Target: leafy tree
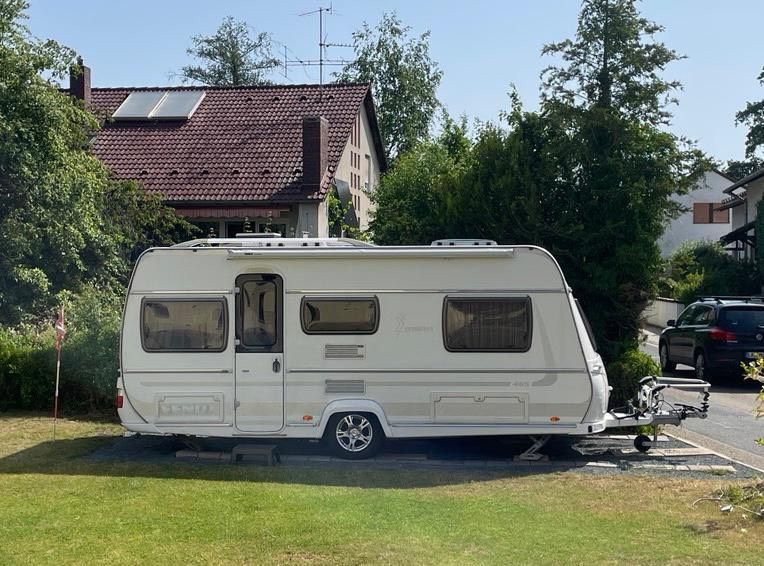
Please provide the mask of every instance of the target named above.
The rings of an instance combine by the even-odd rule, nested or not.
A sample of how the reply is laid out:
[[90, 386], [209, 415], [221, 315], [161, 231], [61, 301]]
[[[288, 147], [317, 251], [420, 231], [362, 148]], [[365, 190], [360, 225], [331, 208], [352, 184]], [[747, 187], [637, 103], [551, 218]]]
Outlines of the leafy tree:
[[574, 233], [576, 245], [554, 246], [589, 315], [607, 360], [615, 359], [626, 345], [637, 342], [639, 318], [654, 289], [654, 281], [661, 264], [657, 241], [667, 220], [679, 212], [671, 195], [688, 191], [708, 164], [701, 154], [683, 140], [657, 127], [671, 119], [668, 109], [679, 83], [661, 78], [665, 66], [681, 57], [652, 37], [663, 28], [640, 16], [634, 0], [586, 0], [582, 5], [575, 39], [545, 46], [543, 53], [561, 56], [564, 64], [546, 69], [542, 75], [544, 91], [541, 111], [562, 134], [553, 146], [554, 160], [565, 164], [568, 174], [560, 170], [555, 184], [563, 190], [558, 226], [562, 236], [554, 241], [562, 243]]
[[350, 201], [343, 205], [336, 188], [332, 187], [327, 196], [329, 234], [333, 237], [343, 237], [365, 240], [367, 239], [367, 234], [356, 226], [352, 225], [349, 221], [349, 216], [351, 205]]
[[544, 102], [557, 101], [571, 107], [611, 109], [626, 117], [653, 124], [666, 123], [671, 116], [665, 107], [676, 100], [672, 94], [682, 85], [676, 81], [667, 81], [659, 75], [668, 64], [681, 58], [676, 52], [653, 40], [654, 35], [663, 31], [663, 27], [642, 17], [637, 10], [635, 0], [585, 0], [582, 5], [575, 38], [545, 45], [541, 54], [559, 56], [563, 64], [550, 66], [542, 72]]
[[428, 244], [434, 240], [462, 233], [451, 221], [449, 212], [459, 207], [458, 203], [460, 180], [469, 167], [471, 147], [464, 125], [447, 120], [440, 136], [432, 141], [421, 142], [410, 151], [403, 154], [396, 161], [394, 167], [381, 178], [380, 183], [371, 197], [374, 205], [370, 227], [375, 243], [388, 245], [403, 244]]
[[[746, 156], [749, 158], [754, 158], [756, 153], [764, 144], [764, 99], [756, 102], [748, 102], [745, 108], [736, 114], [736, 123], [748, 125], [749, 130], [746, 139]], [[760, 84], [764, 87], [764, 67], [757, 78]]]
[[254, 33], [248, 25], [229, 16], [223, 20], [213, 36], [196, 35], [191, 38], [192, 46], [185, 52], [201, 61], [200, 64], [183, 66], [181, 76], [186, 80], [199, 82], [212, 86], [247, 86], [272, 84], [267, 78], [268, 72], [280, 65], [279, 61], [272, 56], [270, 35], [264, 32]]
[[387, 155], [394, 157], [414, 147], [417, 142], [428, 138], [430, 125], [439, 104], [436, 94], [442, 75], [437, 63], [431, 59], [429, 48], [429, 31], [411, 38], [411, 28], [403, 24], [394, 12], [384, 14], [375, 29], [364, 23], [362, 29], [353, 34], [355, 61], [345, 66], [337, 77], [338, 82], [368, 82], [372, 84], [372, 91], [377, 107], [378, 120]]
[[689, 304], [702, 295], [749, 295], [758, 293], [761, 288], [761, 278], [756, 265], [752, 262], [738, 260], [728, 253], [718, 242], [696, 241], [688, 241], [677, 248], [668, 259], [665, 266], [664, 273], [658, 281], [660, 295], [673, 298], [684, 304]]
[[671, 195], [689, 189], [707, 165], [701, 154], [658, 126], [669, 119], [668, 105], [677, 83], [659, 78], [665, 65], [679, 56], [661, 44], [647, 43], [659, 27], [641, 17], [630, 0], [586, 0], [583, 5], [576, 39], [545, 47], [545, 53], [560, 53], [563, 63], [543, 72], [544, 88], [540, 113], [523, 111], [515, 94], [504, 125], [484, 125], [467, 151], [455, 161], [449, 157], [442, 140], [421, 145], [401, 155], [378, 187], [373, 228], [375, 240], [385, 243], [423, 243], [438, 237], [482, 237], [505, 243], [536, 243], [550, 250], [558, 260], [592, 324], [603, 356], [611, 363], [637, 343], [640, 316], [653, 293], [661, 262], [657, 241], [667, 220], [679, 211]]
[[754, 157], [752, 157], [746, 160], [731, 160], [727, 162], [724, 169], [724, 173], [736, 182], [764, 167], [764, 160]]
[[[23, 23], [27, 4], [22, 0], [4, 0], [0, 5], [0, 323], [16, 323], [25, 315], [49, 305], [53, 294], [64, 288], [76, 286], [91, 273], [100, 269], [113, 258], [113, 249], [100, 233], [101, 218], [96, 204], [108, 178], [103, 166], [83, 149], [97, 124], [91, 115], [39, 74], [46, 72], [57, 79], [66, 75], [74, 53], [52, 41], [39, 41], [32, 38]], [[92, 263], [82, 257], [87, 251]]]
[[[105, 167], [85, 148], [99, 124], [80, 102], [64, 94], [52, 80], [66, 76], [74, 53], [54, 42], [34, 40], [23, 23], [27, 3], [22, 0], [1, 0], [0, 5], [0, 324], [13, 325], [26, 320], [41, 320], [50, 312], [64, 290], [76, 292], [90, 282], [102, 289], [116, 289], [128, 276], [131, 258], [150, 241], [164, 241], [174, 230], [183, 231], [188, 225], [154, 199], [132, 187], [112, 182]], [[43, 74], [54, 78], [45, 80]]]

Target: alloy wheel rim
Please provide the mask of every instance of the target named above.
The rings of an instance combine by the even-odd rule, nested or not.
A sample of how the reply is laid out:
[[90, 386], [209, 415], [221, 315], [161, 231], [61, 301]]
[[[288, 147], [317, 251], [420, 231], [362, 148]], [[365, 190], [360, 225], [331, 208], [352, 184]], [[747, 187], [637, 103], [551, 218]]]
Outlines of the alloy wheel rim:
[[357, 414], [344, 416], [338, 423], [336, 429], [336, 438], [339, 445], [345, 450], [349, 452], [360, 452], [366, 449], [369, 445], [373, 437], [373, 428], [369, 420], [362, 416]]

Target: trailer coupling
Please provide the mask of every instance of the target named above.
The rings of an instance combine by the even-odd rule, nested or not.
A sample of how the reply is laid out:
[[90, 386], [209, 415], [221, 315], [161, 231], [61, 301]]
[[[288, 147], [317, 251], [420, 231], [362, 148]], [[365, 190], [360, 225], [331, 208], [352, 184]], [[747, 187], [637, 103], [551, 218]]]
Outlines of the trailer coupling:
[[[708, 416], [710, 383], [703, 380], [695, 379], [654, 376], [647, 376], [640, 380], [637, 394], [634, 400], [630, 401], [624, 412], [611, 411], [606, 414], [606, 428], [618, 428], [649, 425], [653, 426], [654, 437], [652, 442], [648, 437], [640, 435], [635, 442], [635, 446], [641, 451], [646, 451], [654, 445], [657, 427], [664, 424], [679, 425], [685, 418], [699, 418], [704, 419]], [[671, 389], [698, 393], [698, 400], [696, 404], [678, 403], [670, 403], [664, 399], [664, 391]]]

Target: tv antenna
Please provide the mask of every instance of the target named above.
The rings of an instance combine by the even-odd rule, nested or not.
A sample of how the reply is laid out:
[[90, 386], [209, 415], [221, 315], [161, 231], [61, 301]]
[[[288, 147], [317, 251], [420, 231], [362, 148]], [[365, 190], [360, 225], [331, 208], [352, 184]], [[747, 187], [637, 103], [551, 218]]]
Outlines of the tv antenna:
[[306, 16], [318, 14], [319, 18], [319, 56], [317, 60], [313, 60], [289, 59], [286, 54], [286, 48], [284, 61], [285, 71], [285, 77], [287, 68], [291, 66], [319, 66], [319, 91], [321, 94], [324, 80], [324, 66], [344, 66], [352, 61], [344, 59], [331, 59], [327, 57], [327, 48], [336, 47], [353, 48], [353, 44], [335, 43], [327, 42], [327, 35], [325, 31], [325, 24], [324, 19], [325, 15], [331, 15], [338, 14], [330, 3], [328, 7], [322, 6], [314, 10], [300, 14], [299, 16]]

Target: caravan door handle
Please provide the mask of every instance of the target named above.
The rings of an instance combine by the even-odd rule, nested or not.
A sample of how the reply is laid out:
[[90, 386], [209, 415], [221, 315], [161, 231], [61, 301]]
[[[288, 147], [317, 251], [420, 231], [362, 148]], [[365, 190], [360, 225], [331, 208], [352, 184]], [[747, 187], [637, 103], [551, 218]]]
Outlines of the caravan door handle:
[[281, 368], [281, 363], [280, 361], [277, 357], [273, 362], [272, 366], [274, 374], [280, 372]]

